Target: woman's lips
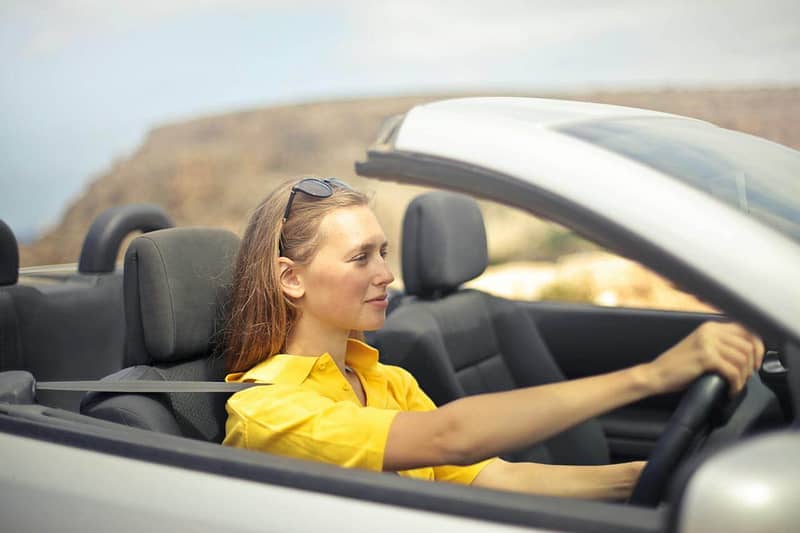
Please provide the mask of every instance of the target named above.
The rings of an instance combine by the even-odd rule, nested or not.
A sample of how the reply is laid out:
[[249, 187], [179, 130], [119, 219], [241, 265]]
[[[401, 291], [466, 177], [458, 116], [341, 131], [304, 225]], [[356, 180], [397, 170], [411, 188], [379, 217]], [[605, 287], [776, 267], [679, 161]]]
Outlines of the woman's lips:
[[386, 308], [388, 305], [388, 299], [386, 295], [382, 295], [382, 296], [368, 300], [367, 299], [367, 303], [373, 306], [382, 308]]

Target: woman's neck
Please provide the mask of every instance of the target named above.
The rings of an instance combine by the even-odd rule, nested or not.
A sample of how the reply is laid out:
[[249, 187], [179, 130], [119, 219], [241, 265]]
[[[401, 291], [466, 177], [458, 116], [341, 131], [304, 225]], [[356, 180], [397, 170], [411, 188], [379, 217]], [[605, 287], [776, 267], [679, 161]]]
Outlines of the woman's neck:
[[350, 334], [349, 330], [341, 330], [319, 322], [307, 315], [302, 315], [294, 327], [286, 343], [286, 352], [291, 354], [317, 357], [324, 353], [328, 353], [334, 360], [340, 370], [344, 373], [347, 347], [347, 340]]

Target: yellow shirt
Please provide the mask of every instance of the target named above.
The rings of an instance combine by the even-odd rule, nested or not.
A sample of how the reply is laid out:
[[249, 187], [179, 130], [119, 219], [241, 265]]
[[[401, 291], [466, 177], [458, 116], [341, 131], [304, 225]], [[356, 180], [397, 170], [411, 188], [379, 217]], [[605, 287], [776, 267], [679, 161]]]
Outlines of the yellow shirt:
[[[379, 363], [377, 350], [361, 342], [349, 339], [346, 361], [359, 378], [366, 396], [366, 406], [362, 406], [354, 391], [329, 354], [314, 357], [278, 354], [244, 372], [228, 374], [226, 382], [260, 382], [273, 384], [243, 390], [233, 395], [226, 404], [228, 416], [223, 444], [298, 458], [322, 461], [342, 466], [381, 471], [388, 434], [393, 419], [399, 411], [426, 411], [435, 409], [435, 405], [419, 387], [415, 379], [404, 369]], [[490, 459], [470, 466], [437, 466], [397, 472], [406, 477], [470, 484]]]

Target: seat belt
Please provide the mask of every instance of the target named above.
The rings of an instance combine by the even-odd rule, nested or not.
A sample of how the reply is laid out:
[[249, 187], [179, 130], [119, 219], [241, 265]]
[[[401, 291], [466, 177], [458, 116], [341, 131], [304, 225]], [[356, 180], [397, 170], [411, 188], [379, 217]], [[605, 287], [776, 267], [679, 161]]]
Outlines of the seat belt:
[[253, 386], [266, 385], [271, 385], [271, 383], [256, 383], [252, 382], [236, 383], [205, 381], [171, 381], [149, 380], [123, 380], [113, 381], [91, 380], [81, 381], [62, 381], [34, 382], [34, 392], [38, 390], [66, 391], [105, 392], [132, 393], [175, 393], [182, 392], [215, 393], [231, 393], [243, 390]]

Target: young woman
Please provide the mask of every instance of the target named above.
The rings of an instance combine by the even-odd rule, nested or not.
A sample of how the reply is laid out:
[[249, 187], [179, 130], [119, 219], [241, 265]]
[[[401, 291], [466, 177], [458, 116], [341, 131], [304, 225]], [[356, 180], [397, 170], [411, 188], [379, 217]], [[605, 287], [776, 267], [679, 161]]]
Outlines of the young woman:
[[280, 186], [255, 210], [245, 233], [236, 266], [226, 347], [227, 380], [272, 383], [238, 392], [229, 399], [225, 444], [377, 471], [395, 471], [404, 476], [551, 495], [603, 499], [627, 498], [645, 462], [595, 466], [563, 466], [506, 462], [494, 456], [545, 439], [587, 419], [645, 397], [681, 389], [704, 372], [718, 372], [728, 380], [732, 391], [739, 392], [752, 372], [760, 366], [764, 350], [761, 340], [737, 324], [706, 323], [651, 362], [600, 376], [506, 392], [467, 397], [436, 408], [406, 370], [378, 363], [378, 352], [359, 340], [361, 331], [380, 329], [385, 319], [387, 287], [394, 279], [386, 260], [387, 240], [364, 195], [339, 181], [309, 178]]

